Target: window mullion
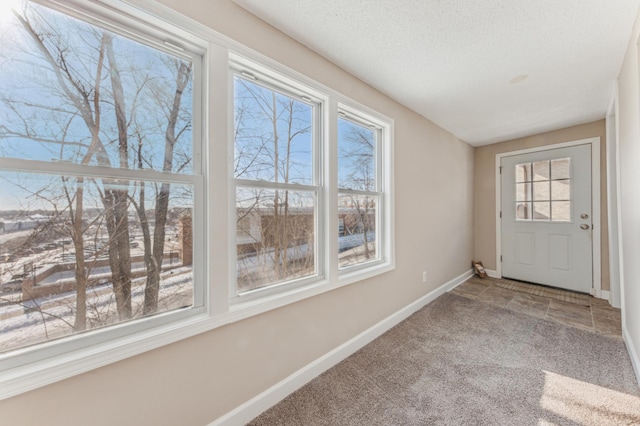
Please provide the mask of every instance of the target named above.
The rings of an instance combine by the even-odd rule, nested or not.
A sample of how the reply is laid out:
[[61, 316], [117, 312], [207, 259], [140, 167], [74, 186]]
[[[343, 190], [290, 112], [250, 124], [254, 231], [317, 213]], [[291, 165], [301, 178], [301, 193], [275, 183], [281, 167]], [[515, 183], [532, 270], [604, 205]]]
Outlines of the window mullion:
[[349, 189], [345, 189], [339, 188], [338, 191], [340, 194], [351, 195], [375, 196], [382, 196], [383, 192], [357, 190]]
[[236, 185], [247, 188], [255, 188], [274, 189], [294, 191], [311, 191], [315, 192], [319, 191], [320, 187], [315, 185], [305, 185], [294, 183], [271, 182], [269, 181], [260, 181], [244, 179], [235, 179]]
[[7, 171], [35, 173], [63, 174], [69, 176], [75, 176], [99, 178], [125, 179], [134, 180], [163, 182], [190, 183], [194, 182], [197, 177], [196, 175], [171, 173], [152, 170], [146, 170], [119, 168], [115, 168], [86, 165], [64, 162], [52, 162], [12, 158], [0, 157], [0, 169]]

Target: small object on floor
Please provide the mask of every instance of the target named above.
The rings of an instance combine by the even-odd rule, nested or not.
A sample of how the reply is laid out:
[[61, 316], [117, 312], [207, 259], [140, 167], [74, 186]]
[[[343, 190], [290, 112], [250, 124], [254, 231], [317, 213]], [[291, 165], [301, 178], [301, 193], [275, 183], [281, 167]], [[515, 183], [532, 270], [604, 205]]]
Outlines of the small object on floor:
[[481, 261], [472, 261], [472, 265], [474, 269], [475, 274], [479, 276], [481, 278], [486, 278], [487, 274], [485, 270]]

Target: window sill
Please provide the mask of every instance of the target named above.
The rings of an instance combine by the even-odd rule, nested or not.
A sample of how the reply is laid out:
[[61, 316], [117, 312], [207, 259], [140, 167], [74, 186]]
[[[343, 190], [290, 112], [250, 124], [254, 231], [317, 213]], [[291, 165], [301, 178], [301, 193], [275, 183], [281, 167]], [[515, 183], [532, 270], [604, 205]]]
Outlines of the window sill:
[[337, 280], [323, 280], [310, 284], [285, 291], [280, 292], [263, 297], [245, 301], [238, 301], [230, 306], [228, 315], [234, 317], [230, 322], [237, 321], [294, 303], [353, 283], [372, 278], [379, 275], [389, 272], [395, 269], [395, 265], [388, 262], [376, 264], [366, 268], [362, 268], [352, 271], [342, 272]]
[[375, 277], [375, 276], [389, 272], [395, 269], [395, 265], [389, 262], [381, 262], [365, 268], [359, 268], [352, 270], [348, 268], [341, 271], [339, 278], [339, 287], [363, 280]]

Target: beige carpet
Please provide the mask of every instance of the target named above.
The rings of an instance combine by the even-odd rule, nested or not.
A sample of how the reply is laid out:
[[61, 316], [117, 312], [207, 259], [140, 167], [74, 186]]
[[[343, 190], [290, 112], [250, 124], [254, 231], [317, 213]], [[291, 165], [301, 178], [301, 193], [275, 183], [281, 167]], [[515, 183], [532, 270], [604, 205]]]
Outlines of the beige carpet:
[[251, 425], [554, 425], [601, 425], [640, 424], [640, 392], [623, 342], [500, 308], [448, 293], [442, 296], [355, 354], [318, 377], [254, 420]]
[[589, 295], [558, 289], [537, 285], [530, 284], [511, 280], [502, 279], [493, 283], [493, 285], [507, 289], [529, 294], [546, 297], [581, 305], [584, 306], [590, 306], [590, 302]]

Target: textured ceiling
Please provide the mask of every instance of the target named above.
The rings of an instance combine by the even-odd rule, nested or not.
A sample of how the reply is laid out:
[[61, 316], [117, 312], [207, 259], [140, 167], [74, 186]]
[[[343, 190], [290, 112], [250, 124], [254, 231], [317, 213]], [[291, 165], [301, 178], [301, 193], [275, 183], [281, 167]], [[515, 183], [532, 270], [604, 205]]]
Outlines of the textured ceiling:
[[299, 0], [233, 0], [239, 5], [381, 91], [473, 145], [482, 145], [592, 121], [604, 117], [615, 79], [620, 69], [640, 0]]

